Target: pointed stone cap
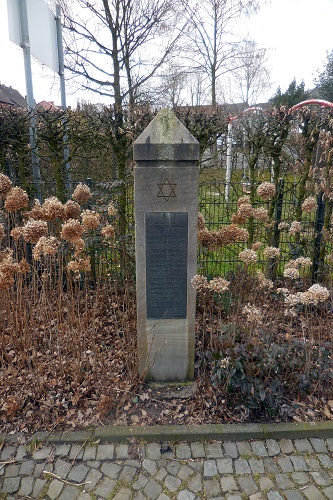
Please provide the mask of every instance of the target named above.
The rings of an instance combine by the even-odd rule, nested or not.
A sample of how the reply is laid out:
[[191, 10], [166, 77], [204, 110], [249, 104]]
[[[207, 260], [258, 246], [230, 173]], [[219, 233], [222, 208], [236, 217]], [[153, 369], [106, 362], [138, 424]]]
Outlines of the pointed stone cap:
[[199, 143], [190, 133], [182, 123], [178, 119], [171, 110], [166, 109], [159, 112], [134, 143], [134, 161], [158, 160], [173, 161], [197, 161], [199, 158]]

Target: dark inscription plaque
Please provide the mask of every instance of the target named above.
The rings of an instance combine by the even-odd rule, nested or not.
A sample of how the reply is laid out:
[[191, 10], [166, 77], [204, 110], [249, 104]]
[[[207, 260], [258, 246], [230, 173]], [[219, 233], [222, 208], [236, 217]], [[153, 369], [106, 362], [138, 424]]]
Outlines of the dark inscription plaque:
[[156, 319], [186, 318], [187, 310], [187, 264], [188, 242], [188, 212], [149, 212], [145, 214], [146, 236], [146, 285], [147, 319]]

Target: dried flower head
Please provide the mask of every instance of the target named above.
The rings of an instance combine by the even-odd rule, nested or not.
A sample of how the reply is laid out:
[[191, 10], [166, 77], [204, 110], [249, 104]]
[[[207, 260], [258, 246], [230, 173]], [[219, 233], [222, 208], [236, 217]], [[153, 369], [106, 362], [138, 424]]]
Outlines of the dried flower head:
[[280, 256], [280, 249], [275, 247], [266, 247], [263, 252], [264, 257], [268, 259], [277, 258]]
[[269, 279], [267, 279], [263, 273], [259, 270], [257, 272], [257, 279], [259, 287], [258, 288], [271, 290], [273, 287], [273, 282]]
[[27, 259], [22, 259], [19, 263], [19, 272], [22, 274], [28, 274], [26, 273], [30, 272], [30, 266], [26, 260]]
[[289, 231], [290, 234], [294, 234], [299, 233], [302, 231], [302, 223], [298, 221], [293, 221], [290, 226]]
[[5, 198], [6, 195], [9, 191], [11, 189], [12, 183], [9, 178], [9, 177], [4, 174], [0, 173], [0, 199], [3, 198]]
[[319, 302], [324, 302], [330, 297], [330, 293], [328, 289], [318, 284], [313, 284], [307, 291], [303, 292], [298, 292], [295, 294], [290, 294], [285, 296], [285, 302], [290, 305], [295, 305], [299, 304], [308, 305], [318, 305]]
[[210, 290], [218, 294], [224, 293], [224, 292], [228, 291], [229, 286], [230, 282], [221, 277], [216, 277], [209, 281], [208, 286], [209, 290]]
[[14, 241], [18, 241], [19, 238], [24, 236], [24, 228], [22, 227], [16, 226], [18, 227], [15, 227], [11, 230], [10, 235], [13, 239]]
[[31, 209], [27, 214], [29, 218], [34, 219], [44, 219], [44, 211], [38, 199], [36, 199], [35, 198], [34, 203]]
[[90, 189], [86, 184], [80, 183], [76, 186], [76, 187], [72, 195], [72, 198], [76, 201], [81, 204], [85, 204], [89, 199], [91, 197], [91, 193]]
[[10, 212], [14, 212], [19, 210], [27, 206], [28, 206], [29, 200], [28, 194], [24, 190], [19, 187], [12, 187], [5, 197], [5, 201], [4, 205], [5, 209], [9, 211]]
[[245, 264], [249, 264], [257, 262], [257, 254], [254, 250], [250, 249], [245, 249], [239, 253], [239, 259], [245, 263]]
[[42, 236], [38, 241], [35, 246], [33, 250], [33, 258], [38, 261], [41, 259], [41, 256], [53, 256], [56, 254], [59, 243], [59, 242], [56, 238], [52, 236], [48, 237]]
[[314, 197], [310, 196], [306, 198], [302, 204], [302, 211], [306, 213], [310, 213], [317, 208], [317, 201]]
[[4, 224], [0, 223], [0, 242], [4, 239], [5, 235], [6, 235], [5, 230]]
[[267, 209], [263, 208], [264, 207], [260, 207], [253, 210], [253, 218], [256, 220], [263, 222], [268, 222], [269, 220], [268, 213]]
[[107, 211], [109, 216], [112, 217], [116, 216], [117, 214], [117, 210], [113, 203], [111, 201], [110, 204], [108, 206]]
[[4, 290], [10, 288], [14, 283], [14, 275], [19, 271], [19, 267], [18, 263], [14, 261], [13, 256], [13, 249], [7, 248], [6, 250], [0, 253], [0, 290]]
[[237, 214], [240, 218], [244, 218], [247, 219], [253, 216], [253, 208], [251, 204], [247, 203], [242, 203], [238, 208]]
[[253, 251], [254, 250], [256, 252], [260, 249], [263, 243], [261, 242], [256, 242], [254, 243], [253, 243], [251, 247]]
[[63, 219], [65, 214], [65, 210], [64, 206], [58, 198], [54, 196], [53, 196], [46, 199], [43, 204], [42, 207], [44, 215], [43, 218], [47, 220], [62, 219]]
[[27, 223], [24, 225], [23, 229], [23, 233], [24, 239], [28, 242], [33, 243], [37, 243], [37, 242], [42, 236], [46, 236], [48, 233], [48, 229], [47, 222], [39, 220], [29, 219]]
[[248, 304], [243, 308], [242, 313], [246, 318], [247, 322], [254, 324], [258, 324], [262, 319], [262, 313], [259, 309], [254, 306], [250, 304]]
[[280, 222], [278, 225], [278, 229], [281, 231], [285, 230], [289, 230], [289, 226], [290, 227], [288, 223], [284, 222]]
[[62, 224], [61, 237], [66, 240], [72, 243], [74, 243], [81, 239], [82, 234], [84, 230], [83, 226], [81, 224], [78, 220], [74, 219], [69, 219], [69, 220], [65, 222]]
[[250, 197], [246, 195], [241, 197], [240, 197], [237, 202], [238, 206], [238, 207], [243, 204], [249, 204], [251, 203], [250, 198]]
[[92, 210], [84, 210], [81, 215], [82, 220], [82, 224], [84, 228], [84, 230], [95, 230], [98, 228], [100, 221], [100, 215], [94, 211]]
[[206, 229], [206, 225], [204, 217], [202, 213], [200, 211], [198, 214], [198, 230], [201, 231]]
[[113, 239], [115, 236], [115, 228], [112, 226], [108, 224], [107, 224], [101, 229], [101, 233], [103, 237], [105, 240], [109, 239]]
[[85, 242], [81, 237], [74, 242], [74, 254], [75, 258], [79, 258], [85, 247]]
[[263, 182], [258, 186], [257, 191], [258, 196], [265, 200], [269, 200], [270, 199], [274, 196], [276, 191], [275, 186], [275, 185], [269, 182]]
[[65, 203], [64, 208], [65, 218], [66, 220], [71, 219], [76, 219], [80, 216], [81, 208], [79, 204], [72, 200], [69, 200]]
[[76, 273], [83, 272], [90, 272], [91, 268], [90, 261], [89, 257], [85, 258], [83, 258], [75, 260], [69, 262], [67, 266], [68, 270]]
[[295, 279], [299, 278], [299, 273], [298, 269], [293, 268], [289, 267], [287, 267], [284, 269], [283, 276], [286, 278]]
[[208, 289], [208, 281], [206, 277], [201, 275], [196, 275], [192, 278], [191, 283], [192, 285], [197, 291], [202, 292]]

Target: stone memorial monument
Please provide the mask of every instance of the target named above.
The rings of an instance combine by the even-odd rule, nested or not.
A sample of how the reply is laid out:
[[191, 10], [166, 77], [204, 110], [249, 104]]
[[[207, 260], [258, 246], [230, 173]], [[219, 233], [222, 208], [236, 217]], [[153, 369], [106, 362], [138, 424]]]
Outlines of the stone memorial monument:
[[144, 373], [147, 380], [168, 381], [191, 380], [194, 374], [195, 306], [195, 291], [191, 284], [191, 280], [196, 273], [197, 259], [198, 183], [198, 172], [199, 145], [196, 140], [170, 110], [161, 110], [134, 143], [134, 184], [136, 260], [138, 340], [139, 372]]

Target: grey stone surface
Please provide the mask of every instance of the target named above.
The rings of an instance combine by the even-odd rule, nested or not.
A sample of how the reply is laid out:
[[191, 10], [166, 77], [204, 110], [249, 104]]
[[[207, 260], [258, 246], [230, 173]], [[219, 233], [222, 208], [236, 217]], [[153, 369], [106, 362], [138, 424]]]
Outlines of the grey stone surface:
[[220, 484], [218, 480], [216, 479], [208, 479], [203, 481], [203, 488], [205, 493], [208, 498], [210, 498], [218, 496], [221, 492]]
[[253, 474], [257, 473], [262, 474], [265, 472], [264, 464], [262, 459], [256, 459], [250, 458], [248, 461], [249, 465]]
[[129, 454], [129, 448], [127, 444], [122, 444], [124, 443], [116, 445], [115, 450], [115, 458], [119, 460], [120, 459], [122, 459], [123, 460], [128, 458]]
[[220, 443], [206, 443], [205, 447], [206, 451], [206, 457], [209, 458], [220, 458], [224, 455], [223, 454], [222, 448]]
[[290, 454], [296, 451], [291, 440], [289, 439], [282, 439], [279, 441], [279, 445], [282, 453], [285, 454]]
[[223, 492], [228, 492], [234, 490], [238, 490], [238, 485], [234, 477], [232, 476], [224, 476], [226, 477], [222, 477], [220, 483], [221, 483], [221, 487]]
[[249, 496], [257, 492], [258, 491], [258, 487], [251, 476], [245, 476], [244, 477], [240, 477], [238, 478], [238, 482], [240, 486], [242, 491], [245, 495]]
[[65, 485], [59, 497], [59, 500], [77, 500], [80, 494], [80, 490], [76, 487], [72, 485]]
[[20, 477], [7, 477], [9, 478], [4, 478], [3, 483], [2, 489], [3, 493], [9, 493], [7, 494], [15, 493], [18, 491], [20, 484]]
[[34, 482], [34, 478], [32, 477], [23, 477], [21, 480], [20, 488], [18, 492], [19, 497], [20, 496], [29, 497], [33, 490]]
[[266, 445], [269, 457], [273, 457], [280, 454], [281, 452], [280, 448], [276, 440], [271, 439], [267, 439], [269, 440], [266, 440]]
[[280, 467], [284, 473], [292, 472], [294, 471], [294, 467], [289, 457], [285, 456], [279, 458], [277, 462]]
[[194, 442], [189, 446], [191, 446], [192, 456], [194, 458], [204, 458], [205, 456], [205, 449], [203, 443], [199, 442]]
[[48, 488], [47, 494], [51, 500], [54, 500], [58, 498], [63, 488], [64, 484], [60, 481], [57, 479], [53, 479], [55, 480], [52, 480]]
[[246, 441], [240, 441], [242, 442], [237, 442], [236, 444], [240, 456], [243, 457], [243, 456], [247, 458], [251, 456], [253, 454], [250, 443]]
[[295, 440], [295, 447], [298, 453], [302, 453], [302, 454], [306, 453], [310, 453], [314, 450], [313, 449], [308, 439], [298, 439], [300, 440]]
[[327, 453], [328, 450], [327, 449], [325, 442], [325, 440], [320, 438], [310, 438], [310, 442], [315, 451], [319, 453]]
[[39, 497], [42, 493], [44, 489], [45, 489], [47, 484], [47, 480], [45, 479], [36, 478], [34, 484], [32, 493], [32, 497], [35, 498]]
[[156, 500], [161, 493], [162, 492], [162, 488], [160, 484], [155, 481], [156, 480], [151, 479], [144, 488], [144, 492], [150, 500]]
[[176, 448], [176, 455], [177, 459], [184, 460], [182, 459], [187, 459], [191, 458], [191, 448], [189, 444], [187, 443], [180, 443]]
[[204, 463], [204, 477], [212, 477], [218, 474], [217, 465], [215, 460], [205, 460]]
[[263, 441], [255, 441], [251, 443], [253, 454], [258, 456], [260, 457], [264, 457], [268, 456], [268, 454], [267, 450]]
[[236, 474], [250, 474], [251, 472], [251, 470], [248, 462], [246, 459], [238, 458], [240, 459], [236, 459], [234, 463], [235, 469]]
[[171, 475], [167, 475], [165, 478], [164, 483], [167, 489], [171, 491], [171, 492], [175, 492], [180, 486], [181, 485], [181, 481], [178, 477]]
[[231, 442], [224, 442], [223, 445], [224, 451], [226, 456], [235, 459], [233, 458], [237, 458], [239, 455], [237, 447], [235, 443], [230, 441]]
[[74, 482], [78, 483], [82, 483], [85, 479], [90, 469], [83, 464], [78, 464], [80, 465], [75, 465], [70, 471], [68, 474], [67, 479]]
[[290, 458], [293, 464], [295, 472], [296, 471], [308, 471], [308, 467], [306, 463], [304, 458], [300, 456], [295, 456], [291, 455]]
[[32, 458], [35, 460], [44, 460], [50, 455], [52, 451], [52, 447], [48, 446], [37, 450], [32, 454]]
[[217, 459], [216, 462], [218, 470], [218, 472], [221, 474], [229, 474], [233, 473], [233, 460], [230, 458], [224, 458], [220, 459]]
[[103, 445], [99, 445], [97, 446], [96, 455], [96, 460], [112, 460], [114, 456], [114, 445], [112, 444], [105, 444]]
[[202, 481], [201, 475], [200, 474], [196, 474], [195, 476], [191, 478], [187, 485], [188, 485], [188, 487], [192, 492], [197, 493], [201, 491], [203, 486]]
[[111, 495], [115, 488], [117, 483], [115, 480], [109, 479], [107, 476], [100, 481], [95, 490], [95, 494], [104, 498], [108, 498]]

